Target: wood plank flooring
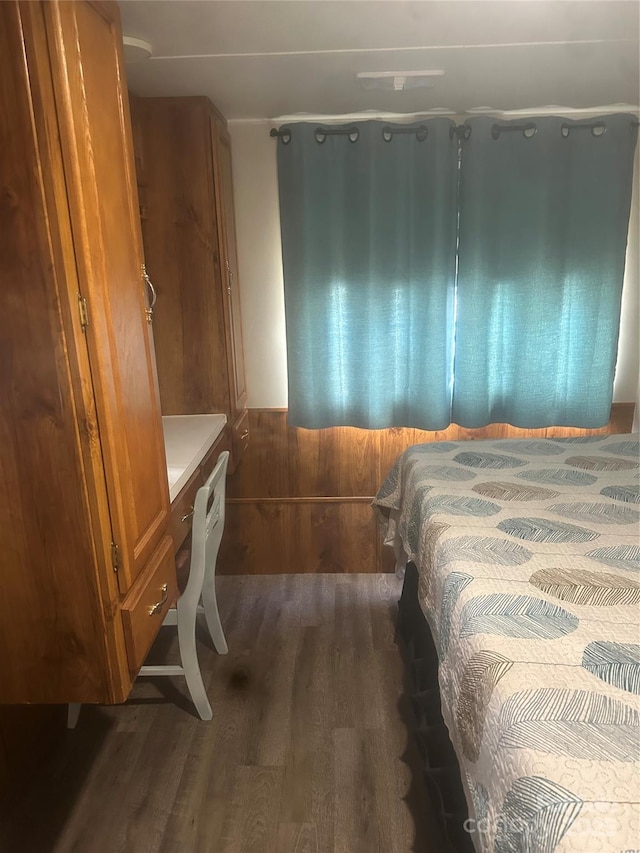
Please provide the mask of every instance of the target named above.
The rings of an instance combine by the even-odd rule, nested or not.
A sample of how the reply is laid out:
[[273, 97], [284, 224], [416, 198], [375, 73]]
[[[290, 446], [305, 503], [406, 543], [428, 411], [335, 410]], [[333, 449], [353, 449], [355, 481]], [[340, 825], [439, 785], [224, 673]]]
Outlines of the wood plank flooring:
[[[113, 707], [84, 707], [76, 730], [68, 733], [57, 754], [21, 798], [5, 802], [0, 818], [0, 850], [15, 853], [317, 853], [439, 853], [446, 849], [434, 824], [422, 783], [411, 770], [419, 765], [403, 721], [407, 711], [402, 692], [402, 663], [394, 639], [394, 622], [401, 583], [392, 575], [353, 575], [303, 574], [219, 577], [218, 596], [230, 652], [218, 657], [201, 631], [200, 660], [215, 718], [207, 724], [196, 719], [182, 679], [139, 679], [127, 704]], [[177, 649], [169, 628], [153, 652], [164, 660], [176, 660]]]

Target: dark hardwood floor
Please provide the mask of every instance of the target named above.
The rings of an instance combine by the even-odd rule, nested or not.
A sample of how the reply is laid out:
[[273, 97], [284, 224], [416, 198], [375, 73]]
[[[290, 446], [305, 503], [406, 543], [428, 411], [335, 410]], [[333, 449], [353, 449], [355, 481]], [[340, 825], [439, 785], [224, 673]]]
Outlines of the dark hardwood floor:
[[[402, 663], [394, 639], [394, 622], [401, 583], [392, 575], [304, 575], [219, 577], [218, 595], [230, 652], [218, 657], [201, 631], [200, 660], [215, 717], [209, 724], [196, 719], [182, 679], [138, 680], [128, 703], [113, 707], [84, 707], [76, 730], [67, 734], [54, 758], [20, 798], [3, 803], [0, 828], [0, 850], [12, 853], [306, 853], [438, 853], [445, 849], [432, 818], [422, 783], [411, 771], [419, 765], [405, 728]], [[153, 653], [174, 661], [177, 650], [172, 629], [165, 629], [170, 638], [161, 637]]]

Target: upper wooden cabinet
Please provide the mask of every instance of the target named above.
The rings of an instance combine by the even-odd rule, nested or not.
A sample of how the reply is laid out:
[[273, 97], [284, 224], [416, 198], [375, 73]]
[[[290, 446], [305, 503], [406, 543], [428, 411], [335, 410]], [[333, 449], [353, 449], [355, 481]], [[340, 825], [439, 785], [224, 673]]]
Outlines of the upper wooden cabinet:
[[[4, 654], [0, 702], [122, 702], [176, 591], [172, 543], [169, 534], [169, 497], [151, 327], [148, 318], [127, 93], [122, 74], [120, 16], [115, 2], [0, 3], [0, 225], [3, 247], [0, 257], [1, 288], [0, 526], [2, 551], [0, 613], [0, 645]], [[150, 616], [151, 606], [160, 600], [163, 605]]]
[[228, 415], [233, 442], [233, 467], [238, 462], [247, 445], [246, 391], [231, 168], [231, 145], [225, 122], [206, 97], [182, 98], [131, 98], [140, 198], [140, 211], [147, 269], [158, 295], [154, 313], [154, 333], [161, 402], [163, 414], [198, 414], [220, 412]]

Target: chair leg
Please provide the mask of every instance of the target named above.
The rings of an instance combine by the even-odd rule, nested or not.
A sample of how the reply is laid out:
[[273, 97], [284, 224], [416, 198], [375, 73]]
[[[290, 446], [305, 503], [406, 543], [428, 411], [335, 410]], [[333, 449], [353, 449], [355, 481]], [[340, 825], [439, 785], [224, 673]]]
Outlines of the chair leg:
[[178, 635], [181, 660], [187, 685], [193, 702], [199, 715], [202, 720], [211, 720], [213, 715], [202, 679], [197, 655], [195, 634], [196, 618], [195, 610], [186, 611], [180, 608], [181, 601], [178, 601]]
[[215, 587], [215, 574], [211, 577], [205, 577], [202, 593], [202, 600], [208, 629], [215, 648], [218, 654], [228, 654], [228, 647], [221, 623], [217, 603]]

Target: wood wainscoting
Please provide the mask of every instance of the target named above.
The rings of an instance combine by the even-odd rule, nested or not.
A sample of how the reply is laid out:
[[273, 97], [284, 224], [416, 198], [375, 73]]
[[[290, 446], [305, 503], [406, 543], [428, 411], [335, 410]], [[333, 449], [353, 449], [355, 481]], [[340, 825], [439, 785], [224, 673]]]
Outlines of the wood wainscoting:
[[554, 437], [630, 432], [635, 404], [613, 404], [611, 422], [599, 431], [555, 427], [538, 430], [523, 430], [504, 424], [494, 424], [482, 429], [469, 430], [453, 425], [444, 431], [428, 432], [411, 429], [364, 430], [349, 427], [309, 430], [287, 426], [287, 409], [249, 409], [251, 442], [242, 462], [228, 482], [226, 527], [218, 564], [219, 574], [264, 574], [302, 572], [367, 572], [392, 571], [394, 563], [391, 548], [383, 547], [371, 502], [397, 456], [412, 444], [436, 441], [494, 438]]

